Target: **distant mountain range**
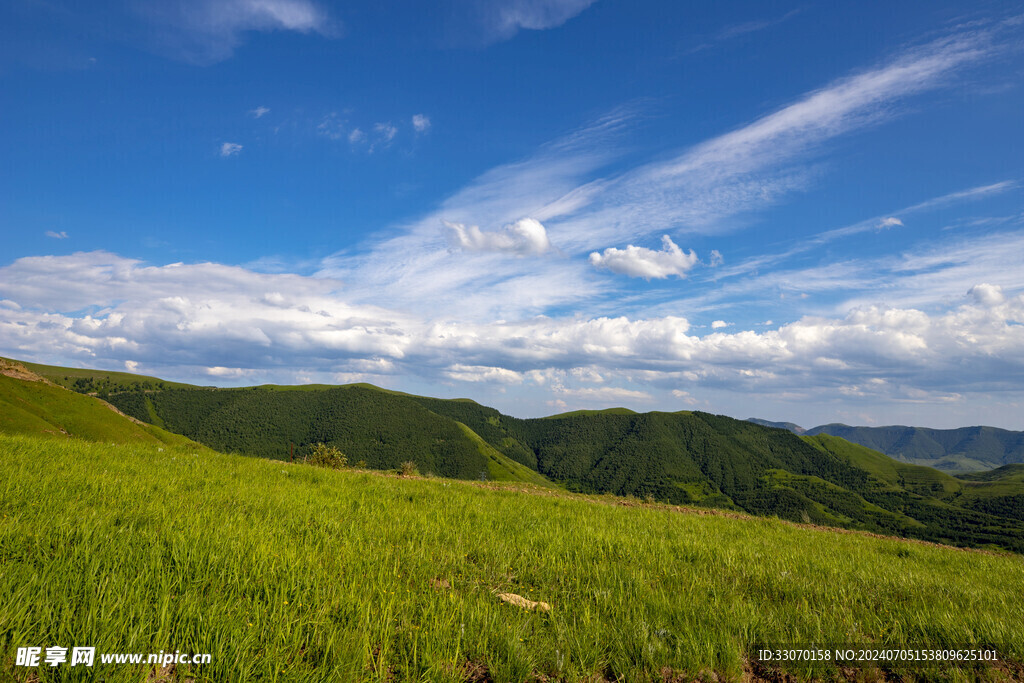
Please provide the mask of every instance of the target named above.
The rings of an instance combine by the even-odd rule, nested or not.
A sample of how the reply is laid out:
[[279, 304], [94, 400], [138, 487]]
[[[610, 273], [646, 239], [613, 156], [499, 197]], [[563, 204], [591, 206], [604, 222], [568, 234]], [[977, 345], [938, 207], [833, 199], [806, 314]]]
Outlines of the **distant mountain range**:
[[880, 452], [903, 462], [931, 467], [947, 472], [962, 473], [989, 470], [1007, 465], [1024, 462], [1024, 432], [1007, 430], [985, 426], [976, 426], [951, 429], [937, 429], [907, 426], [864, 427], [833, 423], [805, 429], [791, 422], [775, 422], [749, 417], [750, 422], [770, 427], [785, 429], [796, 434], [812, 436], [822, 434], [837, 436]]
[[[899, 462], [871, 449], [825, 433], [797, 435], [790, 429], [773, 429], [750, 422], [696, 411], [635, 413], [627, 410], [580, 411], [536, 419], [518, 419], [467, 399], [450, 400], [404, 394], [364, 384], [347, 385], [265, 386], [231, 389], [174, 385], [152, 377], [10, 363], [0, 370], [0, 431], [56, 438], [76, 437], [106, 441], [191, 439], [216, 450], [272, 459], [300, 459], [319, 441], [339, 448], [353, 465], [389, 470], [412, 460], [423, 474], [458, 478], [517, 481], [587, 493], [608, 493], [673, 503], [716, 508], [953, 544], [1000, 547], [1024, 553], [1024, 481], [1018, 468], [1006, 468], [986, 476], [959, 479], [932, 468]], [[124, 414], [114, 413], [101, 397]]]

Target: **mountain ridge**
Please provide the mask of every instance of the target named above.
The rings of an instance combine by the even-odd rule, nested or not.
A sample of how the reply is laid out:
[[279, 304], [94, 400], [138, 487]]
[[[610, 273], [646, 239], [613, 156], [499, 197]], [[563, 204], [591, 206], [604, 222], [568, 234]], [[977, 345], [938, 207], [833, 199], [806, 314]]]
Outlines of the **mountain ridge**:
[[550, 418], [517, 419], [470, 400], [441, 399], [393, 392], [368, 385], [273, 386], [224, 389], [159, 385], [147, 388], [145, 382], [119, 375], [104, 383], [107, 399], [126, 414], [147, 423], [161, 426], [218, 450], [265, 458], [288, 459], [293, 450], [299, 458], [319, 441], [339, 448], [350, 460], [377, 469], [393, 469], [405, 461], [414, 461], [421, 472], [453, 478], [531, 481], [583, 493], [602, 493], [727, 510], [956, 545], [1002, 548], [1024, 553], [1024, 484], [1014, 470], [987, 480], [963, 481], [934, 469], [898, 461], [861, 445], [826, 434], [798, 436], [791, 431], [698, 411], [636, 413], [624, 410], [578, 411]]
[[966, 473], [997, 468], [1007, 464], [1024, 463], [1024, 431], [1017, 431], [982, 425], [945, 429], [896, 425], [873, 427], [848, 425], [841, 423], [831, 423], [807, 429], [790, 422], [773, 422], [756, 418], [747, 418], [754, 423], [788, 430], [797, 434], [816, 435], [822, 433], [840, 437], [878, 451], [903, 462], [928, 466], [948, 472]]

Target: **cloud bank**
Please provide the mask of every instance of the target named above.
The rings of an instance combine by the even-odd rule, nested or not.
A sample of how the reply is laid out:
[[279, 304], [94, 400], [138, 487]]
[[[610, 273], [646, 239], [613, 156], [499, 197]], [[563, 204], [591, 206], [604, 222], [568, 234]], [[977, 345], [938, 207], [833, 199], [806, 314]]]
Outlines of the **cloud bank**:
[[[31, 359], [40, 355], [98, 367], [177, 367], [179, 375], [255, 380], [285, 368], [290, 373], [346, 373], [345, 377], [382, 381], [395, 376], [418, 376], [425, 380], [532, 386], [555, 397], [566, 395], [634, 397], [673, 389], [695, 395], [709, 389], [895, 400], [956, 402], [969, 392], [1019, 392], [1024, 378], [1024, 295], [1009, 295], [997, 284], [980, 282], [963, 292], [954, 306], [936, 312], [879, 305], [857, 306], [838, 317], [808, 316], [771, 330], [725, 332], [722, 324], [704, 336], [693, 333], [686, 317], [545, 317], [514, 321], [460, 323], [347, 302], [343, 282], [288, 274], [265, 274], [213, 263], [152, 266], [102, 251], [65, 256], [22, 258], [0, 269], [0, 295], [5, 303], [0, 321], [0, 346], [12, 355]], [[584, 387], [607, 382], [618, 389], [582, 391]]]

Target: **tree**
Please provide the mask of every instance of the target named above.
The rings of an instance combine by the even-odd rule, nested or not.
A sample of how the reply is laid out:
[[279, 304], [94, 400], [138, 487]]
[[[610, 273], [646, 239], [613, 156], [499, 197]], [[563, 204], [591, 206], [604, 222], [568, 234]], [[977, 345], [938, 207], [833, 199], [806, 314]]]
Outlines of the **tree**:
[[309, 464], [317, 466], [336, 469], [347, 467], [347, 458], [336, 446], [328, 446], [321, 442], [314, 445], [311, 454], [304, 460]]

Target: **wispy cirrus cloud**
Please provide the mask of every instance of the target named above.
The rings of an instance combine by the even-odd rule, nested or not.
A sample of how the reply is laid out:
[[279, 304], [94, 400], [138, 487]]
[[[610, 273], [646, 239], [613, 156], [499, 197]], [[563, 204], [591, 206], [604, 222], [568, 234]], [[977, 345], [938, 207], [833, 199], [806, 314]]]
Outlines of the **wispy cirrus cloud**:
[[[912, 96], [943, 87], [999, 49], [987, 31], [973, 29], [905, 50], [878, 66], [841, 78], [739, 128], [626, 170], [619, 135], [633, 114], [625, 109], [540, 148], [535, 154], [488, 171], [428, 212], [323, 260], [315, 277], [254, 272], [246, 268], [211, 263], [151, 265], [103, 252], [19, 260], [0, 269], [0, 347], [27, 357], [40, 352], [86, 364], [177, 367], [182, 374], [254, 381], [276, 378], [386, 378], [399, 376], [524, 392], [555, 401], [642, 401], [664, 395], [687, 402], [704, 392], [723, 390], [797, 396], [815, 402], [841, 395], [852, 401], [956, 402], [972, 392], [1020, 393], [1024, 364], [1023, 238], [1015, 231], [965, 241], [946, 236], [900, 254], [840, 260], [824, 256], [812, 266], [786, 264], [763, 273], [731, 258], [713, 272], [722, 284], [691, 293], [675, 283], [628, 282], [592, 268], [590, 252], [609, 270], [657, 280], [689, 273], [685, 288], [698, 284], [695, 252], [680, 247], [682, 234], [723, 234], [742, 213], [759, 210], [809, 187], [817, 170], [808, 170], [836, 138], [897, 116], [895, 105]], [[694, 310], [732, 294], [754, 291], [798, 296], [828, 291], [834, 298], [830, 307], [794, 307], [787, 323], [745, 326], [722, 312], [691, 325]], [[997, 195], [1013, 185], [998, 183], [950, 195], [804, 240], [819, 245], [901, 220], [926, 206]], [[674, 312], [659, 311], [628, 297], [640, 289], [672, 289]], [[662, 250], [608, 245], [639, 244], [665, 233]], [[710, 264], [723, 264], [723, 256], [711, 251]], [[370, 142], [387, 131], [369, 129]], [[511, 258], [550, 252], [546, 258]]]
[[600, 196], [567, 219], [563, 227], [574, 234], [558, 240], [567, 247], [595, 248], [594, 240], [612, 242], [660, 231], [667, 225], [679, 226], [682, 232], [710, 233], [730, 228], [729, 218], [771, 205], [793, 192], [807, 188], [816, 173], [808, 165], [831, 139], [880, 123], [898, 114], [894, 105], [906, 98], [947, 85], [961, 69], [976, 65], [997, 51], [992, 30], [979, 30], [956, 33], [904, 51], [883, 64], [837, 80], [752, 123], [686, 149], [670, 159], [647, 164], [604, 182]]
[[368, 151], [372, 153], [378, 149], [386, 148], [391, 144], [399, 132], [397, 127], [390, 122], [378, 122], [372, 126], [373, 137]]
[[210, 64], [229, 58], [243, 42], [246, 34], [252, 32], [284, 31], [331, 36], [338, 35], [339, 26], [320, 5], [312, 0], [169, 0], [165, 2], [153, 3], [132, 0], [129, 5], [134, 14], [148, 24], [146, 44], [148, 48], [183, 61], [199, 64]]
[[597, 0], [474, 0], [471, 5], [477, 19], [475, 40], [485, 43], [492, 43], [510, 39], [522, 30], [545, 30], [559, 27], [591, 6]]
[[730, 25], [725, 27], [713, 35], [703, 40], [687, 50], [686, 54], [693, 54], [713, 47], [720, 43], [728, 41], [750, 34], [762, 31], [784, 23], [800, 13], [803, 8], [796, 8], [776, 17], [764, 19], [757, 19]]
[[780, 252], [763, 254], [737, 263], [720, 271], [716, 276], [727, 278], [753, 272], [773, 266], [832, 242], [857, 236], [864, 233], [903, 226], [903, 219], [899, 216], [906, 217], [948, 207], [958, 203], [980, 200], [1002, 194], [1018, 187], [1018, 183], [1010, 179], [998, 182], [974, 187], [945, 194], [881, 215], [865, 219], [850, 225], [821, 232], [811, 236], [802, 238], [795, 244]]
[[[838, 79], [749, 124], [622, 173], [604, 173], [624, 152], [617, 138], [636, 114], [625, 108], [542, 148], [529, 158], [492, 169], [440, 204], [434, 211], [340, 256], [326, 259], [321, 273], [348, 281], [357, 300], [371, 300], [384, 294], [397, 305], [419, 310], [456, 311], [459, 317], [493, 312], [499, 316], [536, 315], [573, 301], [578, 307], [616, 293], [620, 287], [589, 267], [588, 255], [618, 243], [634, 243], [674, 228], [673, 243], [684, 247], [677, 235], [689, 233], [717, 234], [732, 229], [737, 216], [766, 207], [808, 187], [814, 176], [813, 162], [831, 140], [896, 116], [894, 105], [911, 96], [952, 83], [961, 70], [979, 63], [998, 50], [991, 30], [977, 29], [950, 35], [904, 50], [878, 66]], [[567, 258], [514, 264], [482, 249], [457, 261], [450, 251], [450, 232], [445, 223], [479, 226], [482, 234], [490, 233], [525, 216], [539, 220]], [[686, 264], [680, 261], [673, 271], [678, 275]]]
[[792, 18], [801, 12], [803, 8], [796, 8], [780, 16], [767, 19], [753, 20], [732, 25], [724, 28], [716, 34], [716, 38], [720, 40], [726, 40], [751, 33], [757, 32], [780, 24]]

